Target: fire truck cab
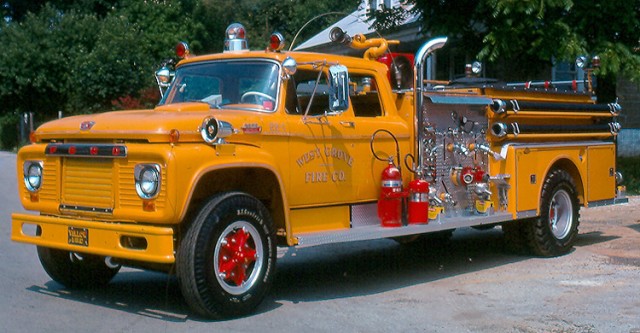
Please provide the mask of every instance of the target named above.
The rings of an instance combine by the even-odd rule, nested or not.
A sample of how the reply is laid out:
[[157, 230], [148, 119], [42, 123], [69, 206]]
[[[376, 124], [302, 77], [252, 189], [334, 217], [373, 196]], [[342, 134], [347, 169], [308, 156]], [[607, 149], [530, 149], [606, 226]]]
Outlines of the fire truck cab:
[[[365, 51], [363, 58], [283, 50], [283, 36], [274, 33], [265, 51], [247, 51], [244, 27], [234, 24], [227, 31], [226, 52], [195, 57], [183, 42], [176, 49], [182, 59], [174, 68], [164, 67], [156, 73], [163, 97], [156, 109], [112, 112], [69, 117], [44, 124], [35, 131], [32, 144], [21, 148], [18, 155], [19, 194], [24, 207], [39, 214], [12, 214], [12, 240], [37, 245], [40, 262], [52, 279], [72, 289], [106, 285], [123, 265], [176, 273], [185, 299], [196, 313], [208, 317], [245, 315], [262, 301], [274, 278], [277, 247], [297, 247], [386, 238], [411, 240], [430, 233], [449, 233], [456, 228], [501, 226], [510, 242], [541, 256], [557, 256], [569, 252], [578, 233], [579, 208], [626, 202], [616, 169], [616, 137], [620, 127], [616, 119], [622, 108], [617, 104], [596, 104], [591, 92], [563, 91], [549, 87], [518, 87], [488, 84], [433, 82], [424, 79], [426, 59], [446, 43], [446, 38], [431, 39], [414, 55], [392, 55], [387, 50], [390, 41], [332, 30], [331, 39]], [[400, 61], [410, 65], [408, 74], [398, 71]]]

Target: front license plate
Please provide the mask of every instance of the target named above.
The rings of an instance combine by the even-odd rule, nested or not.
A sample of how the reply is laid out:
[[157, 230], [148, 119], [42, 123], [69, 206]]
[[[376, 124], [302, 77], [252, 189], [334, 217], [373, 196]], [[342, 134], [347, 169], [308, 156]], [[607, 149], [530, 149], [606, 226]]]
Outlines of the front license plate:
[[73, 245], [88, 246], [88, 229], [84, 228], [68, 227], [68, 243]]

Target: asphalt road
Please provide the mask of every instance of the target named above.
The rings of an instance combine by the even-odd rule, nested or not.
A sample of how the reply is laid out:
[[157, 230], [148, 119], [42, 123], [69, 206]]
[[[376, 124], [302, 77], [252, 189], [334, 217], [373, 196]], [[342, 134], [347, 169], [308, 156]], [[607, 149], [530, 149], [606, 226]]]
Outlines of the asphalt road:
[[332, 332], [609, 332], [640, 333], [640, 197], [632, 197], [629, 205], [583, 209], [581, 231], [574, 251], [566, 256], [547, 259], [509, 254], [503, 248], [502, 235], [499, 229], [481, 232], [469, 229], [456, 231], [450, 244], [437, 246], [405, 246], [386, 240], [290, 250], [280, 258], [274, 288], [253, 316], [225, 321], [204, 321], [192, 316], [181, 296], [175, 278], [162, 274], [129, 269], [122, 270], [107, 288], [89, 291], [71, 291], [52, 281], [41, 268], [34, 246], [10, 242], [10, 213], [22, 210], [18, 201], [15, 174], [15, 155], [0, 151], [0, 317], [0, 332], [217, 332], [272, 332], [295, 331]]

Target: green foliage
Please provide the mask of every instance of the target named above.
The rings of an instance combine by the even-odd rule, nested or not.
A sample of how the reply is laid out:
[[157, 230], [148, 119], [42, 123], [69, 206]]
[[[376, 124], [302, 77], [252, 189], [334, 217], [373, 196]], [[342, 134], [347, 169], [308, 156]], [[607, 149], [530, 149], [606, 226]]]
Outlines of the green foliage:
[[300, 28], [311, 19], [321, 14], [332, 12], [337, 12], [333, 15], [328, 15], [317, 18], [302, 31], [296, 41], [296, 45], [305, 40], [356, 9], [361, 1], [357, 0], [327, 0], [323, 1], [311, 0], [263, 0], [259, 1], [249, 0], [228, 1], [224, 0], [203, 0], [195, 2], [194, 15], [204, 25], [204, 29], [198, 32], [196, 38], [202, 41], [204, 50], [208, 52], [222, 52], [225, 30], [228, 25], [234, 22], [242, 23], [247, 29], [249, 44], [250, 49], [263, 49], [267, 46], [270, 34], [276, 31], [280, 32], [290, 44]]
[[537, 69], [544, 63], [549, 63], [552, 58], [563, 60], [572, 60], [579, 55], [599, 54], [601, 58], [601, 74], [613, 78], [621, 73], [633, 81], [640, 82], [640, 0], [616, 1], [602, 0], [424, 0], [406, 0], [415, 5], [413, 11], [423, 15], [423, 29], [435, 35], [445, 34], [450, 37], [451, 44], [465, 51], [470, 59], [477, 57], [489, 62], [509, 64], [516, 63], [529, 70], [524, 73], [530, 79], [535, 78]]
[[[0, 80], [4, 83], [0, 87], [0, 97], [1, 113], [14, 112], [35, 112], [40, 115], [39, 119], [51, 119], [60, 109], [67, 114], [85, 113], [112, 108], [112, 101], [124, 96], [138, 97], [142, 91], [154, 86], [153, 72], [163, 60], [173, 56], [173, 48], [177, 41], [185, 39], [190, 31], [195, 30], [197, 25], [184, 13], [180, 1], [148, 1], [122, 0], [117, 2], [85, 0], [77, 2], [69, 1], [53, 1], [42, 6], [35, 12], [28, 12], [18, 20], [3, 21], [0, 27], [0, 43], [6, 47], [0, 55]], [[91, 10], [97, 6], [103, 9], [95, 13]], [[56, 7], [51, 3], [58, 3], [61, 7]]]
[[627, 189], [627, 193], [631, 195], [636, 195], [640, 194], [640, 168], [637, 167], [640, 166], [640, 155], [635, 157], [622, 157], [618, 158], [617, 163], [617, 171], [621, 172], [624, 178], [623, 185], [625, 185]]
[[[148, 93], [156, 89], [153, 74], [159, 64], [174, 55], [173, 51], [177, 41], [187, 41], [196, 54], [222, 51], [225, 27], [232, 22], [242, 22], [247, 28], [252, 49], [263, 49], [267, 44], [269, 35], [274, 31], [279, 31], [290, 41], [301, 26], [311, 18], [321, 13], [333, 11], [352, 11], [358, 6], [359, 0], [336, 0], [324, 1], [302, 0], [240, 0], [236, 1], [216, 0], [159, 0], [149, 1], [127, 0], [45, 0], [24, 1], [4, 0], [2, 9], [5, 19], [0, 22], [0, 44], [5, 48], [0, 55], [0, 105], [0, 116], [12, 113], [35, 112], [38, 119], [53, 119], [59, 110], [69, 115], [126, 107], [149, 107], [152, 94]], [[332, 15], [315, 20], [298, 38], [299, 42], [316, 33], [343, 15]]]

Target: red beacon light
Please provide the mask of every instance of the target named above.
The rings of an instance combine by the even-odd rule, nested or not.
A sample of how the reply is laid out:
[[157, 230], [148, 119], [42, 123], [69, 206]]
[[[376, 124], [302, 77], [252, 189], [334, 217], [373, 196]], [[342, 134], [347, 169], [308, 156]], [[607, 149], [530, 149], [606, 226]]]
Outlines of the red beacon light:
[[273, 52], [278, 52], [284, 48], [285, 44], [285, 40], [283, 36], [283, 35], [278, 32], [274, 32], [270, 37], [268, 49]]
[[237, 51], [248, 50], [248, 43], [246, 37], [246, 29], [242, 24], [238, 23], [233, 23], [228, 26], [225, 33], [226, 37], [224, 44], [224, 52]]
[[185, 42], [180, 42], [176, 45], [175, 50], [176, 56], [181, 59], [189, 58], [190, 56], [190, 49], [187, 43]]

